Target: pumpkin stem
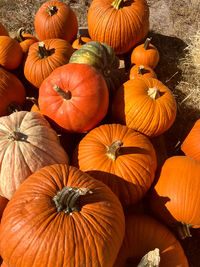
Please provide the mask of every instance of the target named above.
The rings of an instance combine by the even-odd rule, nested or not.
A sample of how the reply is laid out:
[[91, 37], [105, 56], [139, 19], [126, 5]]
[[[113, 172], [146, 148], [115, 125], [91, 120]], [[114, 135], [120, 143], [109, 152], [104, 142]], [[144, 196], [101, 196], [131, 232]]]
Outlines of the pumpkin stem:
[[125, 0], [114, 0], [111, 5], [116, 9], [118, 10], [123, 7], [124, 1]]
[[58, 85], [54, 85], [53, 88], [56, 92], [57, 93], [61, 96], [66, 100], [72, 99], [71, 98], [72, 96], [70, 91], [65, 91], [61, 89]]
[[46, 58], [54, 53], [55, 53], [55, 49], [53, 48], [49, 50], [46, 49], [44, 42], [39, 42], [38, 47], [38, 55], [40, 59]]
[[140, 262], [137, 266], [138, 267], [159, 267], [160, 261], [160, 256], [159, 249], [157, 248], [153, 249], [155, 250], [150, 251], [145, 255], [143, 257]]
[[143, 73], [145, 68], [143, 67], [145, 66], [141, 65], [138, 67], [138, 74], [144, 75], [143, 74], [145, 73]]
[[179, 237], [183, 240], [184, 239], [187, 237], [192, 237], [191, 233], [190, 232], [190, 227], [192, 227], [192, 224], [188, 224], [181, 222], [178, 226], [177, 228]]
[[50, 16], [52, 16], [58, 12], [58, 10], [56, 6], [49, 5], [46, 11], [49, 15]]
[[20, 132], [16, 131], [13, 131], [9, 133], [8, 139], [14, 141], [27, 141], [28, 136]]
[[151, 41], [152, 37], [150, 38], [146, 38], [143, 48], [146, 50], [149, 48], [149, 45]]
[[149, 88], [147, 94], [148, 92], [148, 96], [149, 96], [153, 99], [158, 99], [156, 98], [160, 97], [158, 86], [151, 88]]
[[79, 45], [83, 45], [87, 43], [85, 42], [84, 42], [81, 35], [78, 37], [78, 43]]
[[56, 196], [53, 197], [53, 201], [54, 201], [58, 212], [60, 212], [61, 211], [69, 214], [73, 212], [77, 212], [80, 211], [80, 206], [79, 204], [80, 196], [83, 196], [87, 194], [92, 194], [92, 191], [87, 188], [82, 188], [70, 187], [66, 186], [61, 190], [57, 192]]
[[123, 144], [124, 143], [120, 141], [116, 141], [114, 142], [109, 146], [107, 146], [107, 153], [106, 153], [108, 157], [109, 157], [113, 160], [115, 161], [118, 156], [119, 156], [120, 152], [121, 151], [119, 151], [121, 147]]
[[15, 112], [20, 111], [22, 110], [20, 106], [17, 102], [11, 102], [7, 107], [7, 111], [8, 115], [9, 115]]
[[18, 41], [21, 42], [25, 40], [27, 38], [24, 38], [22, 34], [24, 31], [24, 27], [23, 27], [19, 28], [19, 30], [17, 32], [17, 36], [16, 36]]

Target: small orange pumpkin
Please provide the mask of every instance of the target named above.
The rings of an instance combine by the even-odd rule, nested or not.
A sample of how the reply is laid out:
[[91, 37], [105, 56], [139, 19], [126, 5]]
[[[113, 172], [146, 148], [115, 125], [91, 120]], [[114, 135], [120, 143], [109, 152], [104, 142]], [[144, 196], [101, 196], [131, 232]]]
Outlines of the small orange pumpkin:
[[93, 41], [88, 37], [84, 37], [80, 35], [78, 39], [77, 37], [76, 41], [75, 39], [74, 42], [72, 43], [72, 47], [77, 50], [85, 44], [90, 41]]
[[24, 33], [24, 28], [22, 28], [24, 27], [20, 28], [17, 32], [16, 40], [18, 41], [22, 49], [23, 53], [27, 53], [30, 46], [34, 43], [39, 41], [34, 35], [26, 33]]
[[132, 66], [131, 70], [130, 68], [129, 79], [133, 79], [137, 77], [141, 77], [156, 78], [157, 80], [157, 76], [156, 74], [152, 68], [146, 65], [141, 65], [135, 64], [137, 65]]
[[134, 64], [148, 65], [149, 66], [153, 69], [156, 67], [159, 61], [160, 56], [158, 50], [154, 45], [150, 43], [151, 39], [152, 38], [147, 38], [145, 42], [145, 43], [142, 44], [135, 47], [132, 52], [131, 55], [131, 63]]

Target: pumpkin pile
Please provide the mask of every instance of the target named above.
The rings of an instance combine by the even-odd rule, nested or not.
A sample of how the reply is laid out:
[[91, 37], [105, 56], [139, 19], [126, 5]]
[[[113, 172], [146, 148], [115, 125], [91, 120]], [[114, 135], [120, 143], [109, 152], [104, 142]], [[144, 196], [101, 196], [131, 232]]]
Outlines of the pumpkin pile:
[[[168, 157], [162, 149], [163, 135], [176, 121], [177, 104], [172, 91], [157, 78], [156, 70], [159, 66], [160, 54], [149, 34], [149, 9], [145, 0], [126, 1], [122, 0], [93, 0], [88, 11], [88, 36], [78, 35], [78, 20], [74, 11], [66, 3], [55, 0], [43, 3], [35, 15], [34, 23], [36, 35], [29, 34], [21, 27], [16, 34], [16, 38], [11, 38], [6, 28], [0, 23], [0, 211], [0, 253], [3, 262], [1, 266], [16, 267], [47, 267], [79, 266], [92, 267], [118, 267], [133, 266], [188, 267], [189, 263], [181, 244], [182, 239], [191, 236], [192, 228], [200, 228], [200, 196], [196, 188], [200, 188], [200, 124], [198, 120], [182, 144], [180, 154]], [[122, 68], [120, 62], [127, 58], [129, 52], [129, 63]]]

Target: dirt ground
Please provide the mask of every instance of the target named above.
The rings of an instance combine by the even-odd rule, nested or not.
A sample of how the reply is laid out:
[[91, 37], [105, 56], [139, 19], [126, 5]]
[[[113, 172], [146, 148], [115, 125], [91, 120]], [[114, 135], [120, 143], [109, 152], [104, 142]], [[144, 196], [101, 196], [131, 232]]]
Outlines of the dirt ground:
[[[200, 31], [200, 0], [147, 0], [150, 10], [150, 30], [148, 36], [152, 36], [152, 42], [158, 49], [160, 53], [160, 61], [155, 70], [160, 80], [171, 89], [177, 101], [178, 107], [178, 111], [176, 120], [174, 124], [164, 135], [168, 156], [181, 154], [180, 145], [183, 140], [195, 121], [200, 118], [200, 60], [192, 58], [191, 51], [197, 45], [193, 42], [200, 40], [200, 34], [197, 39], [197, 31]], [[11, 33], [15, 32], [18, 28], [23, 27], [30, 33], [34, 32], [34, 16], [41, 4], [45, 2], [41, 0], [0, 0], [0, 20]], [[200, 267], [200, 242], [196, 237], [195, 232], [193, 237], [182, 242], [191, 267]], [[80, 27], [87, 27], [87, 12], [92, 0], [67, 0], [62, 1], [70, 5], [77, 16]], [[199, 55], [200, 59], [200, 41], [199, 42]]]

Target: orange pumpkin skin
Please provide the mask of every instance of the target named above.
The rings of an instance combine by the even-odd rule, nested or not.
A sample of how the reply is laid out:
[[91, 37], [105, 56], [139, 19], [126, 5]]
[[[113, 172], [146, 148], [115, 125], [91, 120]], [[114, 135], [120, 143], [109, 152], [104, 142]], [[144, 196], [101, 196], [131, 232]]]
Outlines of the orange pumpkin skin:
[[179, 242], [175, 237], [168, 229], [167, 227], [156, 220], [152, 217], [142, 214], [130, 214], [132, 215], [127, 215], [125, 219], [126, 223], [125, 234], [124, 240], [115, 263], [113, 267], [125, 267], [129, 259], [130, 259], [137, 264], [129, 266], [136, 266], [144, 255], [150, 251], [158, 247], [160, 254], [160, 267], [167, 267], [171, 266], [176, 267], [189, 267], [188, 261], [184, 253], [184, 251]]
[[77, 50], [78, 49], [88, 42], [92, 40], [88, 37], [85, 37], [81, 36], [75, 40], [74, 41], [72, 44], [72, 47]]
[[10, 104], [14, 103], [21, 108], [22, 108], [23, 105], [25, 101], [26, 94], [25, 89], [21, 81], [13, 74], [3, 68], [0, 67], [0, 100], [1, 98], [0, 105], [0, 116], [4, 116], [9, 114], [8, 109]]
[[39, 96], [38, 101], [41, 113], [51, 120], [65, 131], [83, 133], [95, 127], [105, 116], [108, 110], [109, 98], [108, 88], [104, 79], [100, 72], [93, 67], [87, 64], [69, 63], [58, 68], [52, 72], [50, 76], [45, 79], [39, 89]]
[[[123, 240], [125, 228], [125, 224], [123, 211], [120, 202], [108, 187], [74, 167], [62, 164], [54, 164], [56, 165], [47, 166], [34, 173], [20, 187], [9, 202], [5, 210], [2, 220], [0, 231], [0, 253], [4, 261], [11, 266], [26, 267], [47, 267], [58, 267], [63, 266], [72, 267], [76, 266], [91, 267], [109, 267], [113, 265]], [[58, 192], [66, 186], [80, 188], [88, 188], [92, 193], [81, 197], [78, 211], [71, 212], [57, 211], [55, 203], [52, 199]]]
[[33, 104], [33, 106], [32, 106], [30, 111], [33, 112], [37, 112], [41, 114], [42, 114], [40, 110], [38, 105], [37, 104]]
[[150, 202], [151, 208], [156, 216], [170, 226], [177, 226], [181, 223], [197, 228], [200, 228], [200, 212], [199, 208], [200, 204], [200, 195], [197, 189], [200, 188], [200, 163], [197, 161], [186, 156], [174, 156], [167, 159], [163, 165], [160, 175], [156, 184], [150, 195]]
[[153, 69], [156, 67], [159, 61], [160, 56], [158, 51], [156, 47], [153, 44], [149, 43], [148, 44], [148, 39], [150, 43], [150, 38], [147, 38], [145, 43], [141, 44], [134, 48], [131, 54], [131, 63], [134, 64], [148, 65], [149, 66]]
[[132, 66], [130, 70], [129, 77], [130, 80], [138, 77], [142, 77], [153, 78], [157, 79], [157, 75], [152, 68], [146, 65], [141, 65], [137, 64], [133, 66]]
[[147, 4], [145, 0], [137, 0], [131, 1], [127, 4], [128, 1], [110, 0], [93, 0], [89, 8], [88, 13], [88, 28], [89, 34], [92, 40], [97, 41], [108, 44], [112, 47], [116, 54], [123, 54], [129, 51], [136, 45], [144, 39], [148, 32], [149, 28], [149, 9]]
[[199, 143], [200, 137], [200, 119], [198, 119], [193, 126], [189, 133], [186, 137], [181, 146], [181, 150], [183, 151], [185, 155], [194, 159], [200, 162], [200, 141]]
[[0, 36], [9, 36], [9, 34], [7, 30], [1, 22], [0, 24]]
[[26, 79], [33, 85], [37, 88], [39, 88], [43, 80], [48, 77], [53, 70], [60, 66], [68, 63], [71, 56], [74, 51], [71, 45], [67, 41], [60, 39], [50, 39], [43, 42], [36, 42], [30, 46], [29, 50], [24, 66], [24, 74]]
[[21, 47], [18, 42], [14, 39], [8, 36], [0, 36], [0, 66], [1, 66], [8, 70], [13, 70], [17, 68], [20, 64], [22, 60], [23, 56], [23, 53]]
[[6, 198], [2, 196], [0, 196], [0, 219], [1, 219], [3, 212], [9, 200]]
[[0, 117], [0, 166], [1, 170], [0, 177], [0, 191], [1, 195], [9, 199], [20, 185], [26, 178], [37, 170], [47, 165], [58, 163], [68, 163], [69, 159], [67, 154], [61, 146], [56, 132], [52, 129], [47, 121], [43, 116], [36, 112], [21, 111], [13, 113], [9, 116]]
[[69, 6], [65, 3], [58, 1], [47, 1], [41, 5], [35, 16], [34, 23], [36, 33], [40, 41], [42, 41], [48, 39], [52, 39], [56, 38], [63, 39], [71, 43], [75, 40], [77, 35], [78, 29], [78, 23], [77, 18], [70, 6]]
[[112, 105], [112, 115], [114, 122], [116, 122], [127, 125], [129, 127], [139, 131], [145, 134], [150, 137], [158, 136], [163, 133], [171, 127], [174, 122], [176, 115], [177, 108], [176, 101], [170, 89], [167, 88], [163, 83], [156, 79], [152, 78], [140, 77], [142, 78], [137, 78], [133, 79], [126, 82], [116, 91]]
[[[83, 137], [76, 149], [73, 156], [73, 164], [97, 179], [100, 180], [110, 187], [113, 192], [117, 195], [123, 205], [126, 206], [137, 203], [143, 197], [150, 187], [154, 179], [155, 172], [157, 165], [157, 163], [155, 151], [151, 143], [147, 137], [125, 126], [118, 124], [104, 124], [92, 130]], [[123, 143], [116, 152], [111, 155], [108, 152], [108, 147], [112, 145], [116, 140]]]
[[26, 54], [28, 51], [30, 46], [34, 43], [39, 41], [36, 36], [35, 36], [31, 34], [26, 33], [22, 32], [25, 30], [22, 28], [20, 28], [17, 33], [17, 35], [16, 39], [19, 43], [21, 47], [24, 54]]

